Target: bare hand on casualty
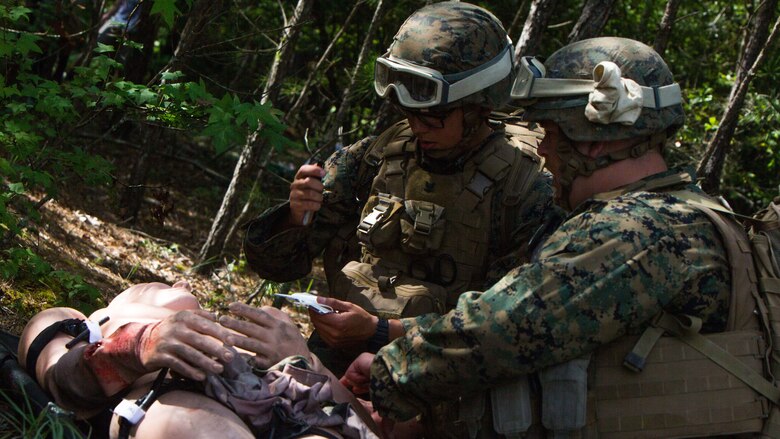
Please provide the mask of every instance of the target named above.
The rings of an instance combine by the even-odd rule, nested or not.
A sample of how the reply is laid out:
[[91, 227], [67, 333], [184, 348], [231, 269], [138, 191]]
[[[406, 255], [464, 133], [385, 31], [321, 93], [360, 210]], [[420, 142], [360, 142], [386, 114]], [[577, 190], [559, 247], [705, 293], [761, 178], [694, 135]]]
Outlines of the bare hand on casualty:
[[305, 341], [298, 328], [286, 313], [278, 309], [268, 306], [258, 308], [238, 302], [229, 304], [230, 313], [239, 318], [227, 316], [221, 316], [218, 323], [244, 336], [237, 335], [234, 341], [234, 346], [255, 353], [255, 362], [259, 367], [267, 368], [290, 356], [301, 355], [310, 359], [310, 354]]
[[216, 317], [211, 313], [201, 310], [186, 310], [177, 312], [155, 324], [147, 326], [139, 340], [138, 358], [144, 368], [151, 371], [165, 367], [194, 380], [204, 380], [206, 372], [221, 373], [223, 368], [217, 359], [229, 362], [234, 354], [224, 347], [225, 344], [231, 345], [235, 336], [229, 331], [216, 323]]

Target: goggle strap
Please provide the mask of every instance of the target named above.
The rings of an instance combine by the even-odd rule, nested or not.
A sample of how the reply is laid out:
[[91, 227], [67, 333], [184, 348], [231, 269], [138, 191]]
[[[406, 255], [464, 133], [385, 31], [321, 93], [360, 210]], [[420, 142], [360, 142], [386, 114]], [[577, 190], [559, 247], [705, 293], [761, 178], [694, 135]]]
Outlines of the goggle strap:
[[538, 98], [557, 97], [581, 95], [589, 94], [594, 90], [595, 82], [591, 80], [573, 79], [562, 79], [540, 78], [535, 78], [532, 85], [529, 98]]
[[[536, 78], [533, 82], [529, 98], [544, 98], [583, 95], [591, 93], [594, 90], [596, 82], [589, 80], [567, 79]], [[652, 87], [640, 86], [643, 93], [643, 107], [650, 108], [659, 109], [668, 107], [682, 103], [681, 90], [679, 84], [676, 83], [660, 87]]]
[[500, 81], [506, 77], [511, 73], [513, 67], [512, 56], [513, 50], [510, 44], [505, 49], [502, 56], [498, 56], [489, 62], [473, 70], [472, 74], [449, 85], [447, 96], [442, 96], [442, 101], [448, 103], [456, 101], [486, 88]]
[[679, 84], [675, 83], [669, 85], [660, 87], [641, 87], [643, 94], [643, 106], [647, 108], [653, 108], [657, 110], [679, 104], [682, 102], [681, 90]]

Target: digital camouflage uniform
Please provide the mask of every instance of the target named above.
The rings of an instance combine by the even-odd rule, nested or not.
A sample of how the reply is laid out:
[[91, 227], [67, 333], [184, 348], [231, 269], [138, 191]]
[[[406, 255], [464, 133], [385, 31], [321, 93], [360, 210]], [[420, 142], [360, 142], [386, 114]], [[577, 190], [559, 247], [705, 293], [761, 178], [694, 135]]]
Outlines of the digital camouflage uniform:
[[[358, 259], [353, 247], [341, 246], [342, 242], [350, 240], [354, 243], [355, 229], [370, 195], [374, 176], [381, 171], [384, 157], [381, 153], [375, 158], [365, 157], [375, 139], [366, 138], [333, 154], [325, 163], [324, 202], [311, 227], [296, 227], [273, 236], [274, 228], [287, 217], [289, 210], [285, 203], [267, 211], [251, 224], [246, 234], [245, 249], [250, 266], [262, 277], [277, 281], [289, 281], [303, 277], [310, 272], [313, 259], [325, 250], [324, 261], [332, 296], [344, 299], [334, 287], [334, 275], [349, 259]], [[382, 58], [390, 57], [446, 75], [472, 72], [500, 57], [512, 44], [498, 19], [485, 9], [463, 2], [440, 2], [422, 8], [408, 17], [397, 33], [388, 51]], [[560, 219], [560, 212], [551, 202], [550, 174], [542, 174], [526, 192], [525, 199], [512, 201], [516, 205], [507, 210], [504, 183], [496, 183], [481, 204], [489, 204], [491, 218], [481, 223], [481, 232], [488, 231], [487, 254], [482, 262], [489, 270], [473, 288], [483, 288], [499, 278], [510, 268], [527, 260], [528, 243], [535, 232], [552, 216]], [[464, 110], [464, 140], [445, 157], [431, 158], [417, 152], [416, 161], [432, 175], [464, 175], [465, 180], [473, 177], [462, 172], [482, 148], [493, 145], [481, 145], [473, 151], [463, 151], [463, 146], [483, 120], [473, 109], [478, 107], [497, 109], [507, 102], [514, 75], [510, 68], [508, 74], [491, 85], [458, 100], [439, 104], [436, 111], [467, 105], [473, 106]], [[495, 143], [505, 132], [496, 124], [489, 142]], [[470, 289], [456, 283], [450, 289], [462, 287], [457, 293]], [[445, 192], [447, 188], [440, 187], [432, 191]], [[406, 194], [392, 194], [402, 198]], [[410, 261], [418, 255], [409, 255]], [[377, 257], [383, 252], [374, 252]]]
[[[463, 291], [486, 288], [513, 267], [528, 260], [531, 237], [545, 233], [544, 225], [560, 221], [560, 211], [552, 202], [551, 176], [539, 171], [539, 159], [532, 150], [539, 140], [528, 128], [518, 135], [514, 126], [510, 139], [501, 123], [491, 122], [492, 133], [475, 146], [472, 138], [486, 119], [484, 109], [497, 109], [507, 102], [513, 77], [511, 43], [499, 21], [486, 10], [464, 2], [441, 2], [422, 8], [410, 16], [400, 28], [389, 50], [381, 59], [447, 75], [473, 79], [486, 65], [504, 68], [499, 74], [490, 69], [490, 82], [478, 82], [480, 88], [451, 102], [443, 100], [433, 108], [415, 109], [416, 114], [441, 113], [462, 107], [462, 140], [445, 151], [422, 151], [412, 131], [399, 124], [379, 136], [379, 140], [365, 139], [332, 155], [325, 164], [324, 201], [311, 226], [292, 228], [274, 236], [275, 227], [289, 215], [285, 204], [266, 212], [249, 226], [245, 247], [249, 265], [264, 278], [288, 282], [310, 273], [313, 258], [323, 252], [330, 296], [354, 303], [385, 320], [447, 311]], [[335, 351], [325, 346], [315, 331], [308, 345], [335, 374], [342, 373], [359, 352], [368, 348]], [[362, 246], [360, 255], [341, 243], [360, 239]], [[515, 140], [530, 133], [532, 139], [519, 146]], [[404, 85], [393, 82], [385, 89], [406, 90]], [[390, 205], [390, 211], [378, 211]]]
[[[657, 155], [644, 160], [646, 152], [658, 153], [684, 121], [681, 93], [664, 61], [652, 48], [630, 39], [606, 37], [575, 42], [552, 54], [543, 64], [523, 58], [512, 93], [516, 99], [528, 99], [524, 118], [559, 131], [543, 146], [555, 164], [556, 201], [574, 210], [538, 249], [531, 263], [515, 268], [487, 291], [464, 293], [455, 308], [442, 317], [425, 316], [405, 321], [406, 334], [379, 351], [370, 369], [373, 406], [381, 415], [404, 421], [443, 400], [479, 401], [475, 397], [489, 388], [496, 430], [518, 436], [634, 438], [639, 437], [690, 437], [759, 432], [779, 391], [766, 378], [765, 360], [770, 343], [759, 328], [759, 318], [766, 310], [756, 292], [745, 231], [730, 218], [720, 218], [710, 207], [719, 205], [700, 191], [691, 170], [665, 170]], [[610, 190], [581, 201], [570, 196], [576, 178], [591, 176], [593, 183]], [[612, 190], [608, 172], [613, 163], [633, 158], [616, 177], [632, 183]], [[466, 437], [482, 436], [480, 428], [462, 417]], [[634, 182], [630, 172], [656, 168], [656, 174]], [[603, 150], [585, 148], [606, 140]], [[502, 420], [516, 413], [511, 428]]]
[[[310, 227], [295, 227], [273, 235], [274, 228], [289, 215], [289, 203], [283, 203], [268, 210], [250, 224], [246, 235], [245, 248], [249, 264], [261, 277], [281, 282], [291, 281], [306, 276], [311, 270], [313, 261], [334, 239], [338, 239], [339, 232], [345, 228], [353, 234], [370, 191], [371, 184], [377, 168], [359, 173], [365, 153], [375, 138], [366, 138], [333, 154], [325, 163], [324, 192], [323, 206], [317, 213]], [[512, 214], [499, 218], [503, 211], [501, 194], [497, 192], [490, 201], [493, 206], [494, 219], [490, 221], [488, 259], [489, 273], [484, 283], [486, 287], [502, 276], [508, 269], [528, 260], [527, 247], [532, 237], [546, 223], [554, 224], [560, 216], [560, 211], [552, 203], [551, 179], [549, 173], [541, 173], [527, 192], [526, 198], [517, 205]], [[501, 231], [501, 223], [508, 223], [509, 239]], [[496, 132], [500, 136], [504, 131], [499, 128]]]
[[[497, 109], [507, 102], [514, 74], [510, 55], [512, 46], [500, 22], [488, 10], [463, 2], [440, 2], [421, 8], [410, 16], [399, 29], [387, 53], [380, 57], [428, 71], [435, 71], [455, 82], [476, 77], [484, 66], [499, 65], [505, 68], [501, 76], [493, 76], [472, 93], [450, 102], [445, 95], [434, 107], [414, 110], [442, 112], [457, 107], [463, 108], [463, 139], [450, 150], [428, 154], [416, 148], [416, 138], [407, 130], [394, 133], [389, 139], [380, 136], [381, 142], [366, 138], [333, 154], [325, 164], [323, 204], [310, 227], [296, 227], [273, 235], [290, 210], [285, 203], [267, 211], [250, 225], [245, 244], [248, 262], [262, 277], [278, 281], [290, 281], [309, 274], [313, 259], [325, 250], [325, 266], [332, 297], [345, 299], [344, 287], [334, 285], [338, 272], [347, 261], [357, 259], [355, 236], [358, 223], [367, 218], [378, 193], [388, 193], [409, 203], [419, 202], [448, 207], [435, 225], [446, 224], [444, 244], [421, 243], [425, 248], [406, 248], [421, 245], [418, 240], [399, 251], [401, 237], [393, 249], [373, 248], [364, 236], [362, 261], [374, 265], [383, 264], [394, 272], [403, 272], [418, 280], [427, 280], [427, 273], [410, 273], [422, 257], [430, 268], [435, 257], [442, 256], [446, 262], [457, 265], [457, 282], [431, 282], [448, 288], [446, 308], [453, 306], [459, 293], [468, 289], [485, 287], [502, 276], [508, 269], [528, 260], [528, 242], [543, 225], [560, 220], [560, 211], [551, 203], [552, 191], [550, 174], [541, 174], [530, 186], [523, 184], [523, 197], [513, 197], [513, 182], [522, 182], [524, 176], [511, 175], [517, 157], [500, 124], [492, 123], [493, 133], [478, 146], [465, 148], [485, 118], [476, 109]], [[391, 153], [404, 169], [402, 188], [394, 191], [389, 188], [391, 178], [380, 177], [391, 167]], [[468, 190], [478, 193], [476, 201], [466, 209], [457, 204]], [[472, 248], [456, 249], [459, 236], [478, 242]], [[406, 205], [405, 214], [413, 219], [417, 206]], [[388, 152], [399, 139], [405, 139], [400, 151]], [[522, 153], [539, 161], [534, 152]], [[399, 84], [391, 84], [388, 89], [398, 91]], [[537, 175], [537, 166], [526, 174]], [[423, 172], [408, 171], [415, 166]], [[389, 99], [396, 95], [382, 95]]]
[[[486, 291], [463, 294], [456, 308], [442, 317], [425, 316], [405, 321], [406, 335], [380, 350], [371, 368], [371, 395], [374, 406], [382, 415], [401, 420], [412, 418], [434, 402], [452, 399], [456, 395], [472, 395], [503, 381], [579, 357], [627, 333], [639, 333], [660, 310], [702, 317], [705, 331], [723, 331], [728, 312], [729, 274], [728, 262], [717, 230], [704, 214], [666, 192], [681, 189], [680, 185], [664, 184], [675, 170], [649, 177], [620, 192], [599, 195], [581, 204], [545, 242], [533, 262], [515, 269]], [[697, 187], [689, 183], [687, 189], [700, 193]], [[692, 181], [691, 171], [687, 171], [687, 181]]]

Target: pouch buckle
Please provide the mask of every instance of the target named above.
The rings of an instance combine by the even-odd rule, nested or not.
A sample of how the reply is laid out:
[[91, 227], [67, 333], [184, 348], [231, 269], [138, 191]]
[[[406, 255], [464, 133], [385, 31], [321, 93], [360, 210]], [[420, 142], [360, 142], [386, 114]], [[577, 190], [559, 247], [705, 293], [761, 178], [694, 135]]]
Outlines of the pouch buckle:
[[415, 233], [425, 236], [428, 236], [431, 232], [434, 222], [437, 220], [433, 206], [423, 204], [419, 206], [415, 216], [414, 226]]
[[391, 204], [389, 201], [380, 199], [378, 203], [366, 217], [362, 219], [357, 228], [358, 235], [367, 235], [370, 231], [383, 217], [390, 208]]

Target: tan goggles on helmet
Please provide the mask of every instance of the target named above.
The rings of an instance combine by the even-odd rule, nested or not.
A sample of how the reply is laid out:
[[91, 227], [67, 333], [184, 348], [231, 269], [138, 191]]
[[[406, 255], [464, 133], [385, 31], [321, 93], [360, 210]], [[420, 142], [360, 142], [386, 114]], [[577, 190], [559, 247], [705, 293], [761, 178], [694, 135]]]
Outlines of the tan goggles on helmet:
[[484, 89], [500, 81], [511, 73], [513, 67], [512, 54], [512, 45], [508, 45], [501, 53], [486, 63], [473, 69], [455, 74], [443, 75], [436, 70], [416, 65], [392, 56], [377, 58], [375, 66], [375, 75], [374, 86], [378, 95], [384, 98], [388, 96], [391, 89], [395, 91], [398, 102], [401, 106], [409, 108], [424, 108], [451, 103]]
[[[587, 95], [593, 92], [597, 85], [596, 81], [584, 79], [566, 79], [546, 78], [546, 70], [542, 62], [532, 56], [521, 57], [516, 78], [511, 91], [511, 98], [516, 99], [528, 99], [561, 97]], [[679, 84], [675, 83], [659, 87], [651, 87], [641, 86], [643, 102], [643, 107], [659, 109], [679, 104], [683, 101]], [[586, 105], [587, 101], [583, 101], [582, 105]]]

